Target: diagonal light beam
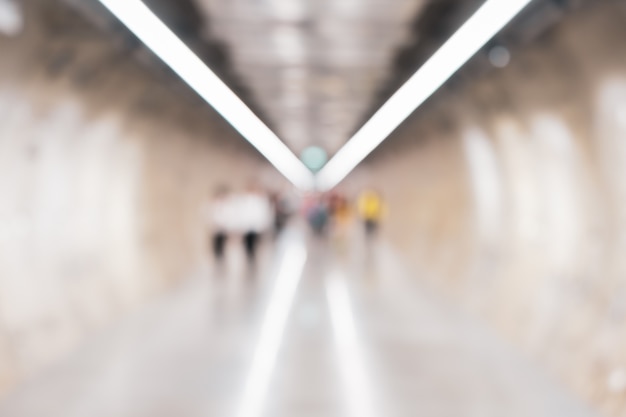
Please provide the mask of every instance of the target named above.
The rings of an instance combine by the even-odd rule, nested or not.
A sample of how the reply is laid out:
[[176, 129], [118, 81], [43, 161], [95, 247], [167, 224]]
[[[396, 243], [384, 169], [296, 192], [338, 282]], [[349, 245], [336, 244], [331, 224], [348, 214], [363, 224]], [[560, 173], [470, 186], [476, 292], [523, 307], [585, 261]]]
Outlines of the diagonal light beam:
[[317, 175], [317, 186], [322, 190], [329, 190], [338, 184], [377, 147], [407, 118], [433, 94], [496, 34], [533, 0], [488, 0], [407, 82], [406, 82], [338, 152]]
[[213, 71], [209, 68], [146, 6], [139, 0], [98, 0], [109, 10], [150, 49], [159, 57], [243, 136], [249, 142], [282, 174], [297, 187], [301, 189], [310, 189], [313, 185], [313, 175], [289, 149], [245, 104], [240, 98], [221, 81]]

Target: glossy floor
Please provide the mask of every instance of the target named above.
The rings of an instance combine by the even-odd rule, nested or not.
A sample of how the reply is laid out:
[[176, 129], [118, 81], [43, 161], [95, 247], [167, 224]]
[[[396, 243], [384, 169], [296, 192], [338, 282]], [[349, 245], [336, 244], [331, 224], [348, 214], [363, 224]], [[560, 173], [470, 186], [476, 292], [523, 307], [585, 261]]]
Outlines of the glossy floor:
[[264, 416], [333, 417], [457, 416], [461, 417], [542, 416], [582, 416], [593, 415], [548, 377], [477, 324], [420, 287], [393, 251], [381, 241], [368, 247], [307, 239], [295, 230], [283, 236], [272, 253], [263, 258], [254, 277], [242, 271], [199, 274], [170, 295], [102, 334], [67, 360], [13, 392], [0, 407], [1, 417], [192, 417], [198, 416], [250, 417]]

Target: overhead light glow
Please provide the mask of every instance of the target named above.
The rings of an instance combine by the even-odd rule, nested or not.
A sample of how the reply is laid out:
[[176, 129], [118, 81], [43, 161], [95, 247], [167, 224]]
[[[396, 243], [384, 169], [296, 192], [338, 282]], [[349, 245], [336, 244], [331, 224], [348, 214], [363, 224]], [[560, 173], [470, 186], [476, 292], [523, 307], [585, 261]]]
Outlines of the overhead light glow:
[[23, 28], [24, 22], [22, 11], [18, 3], [14, 0], [0, 0], [0, 33], [10, 36], [17, 36]]
[[488, 0], [403, 86], [402, 86], [342, 148], [317, 175], [317, 187], [323, 190], [331, 189], [344, 179], [352, 170], [390, 135], [401, 123], [433, 94], [479, 50], [533, 0]]
[[301, 159], [305, 165], [313, 172], [317, 172], [324, 166], [327, 161], [327, 155], [326, 151], [322, 148], [317, 146], [310, 146], [303, 151], [301, 155]]
[[307, 189], [313, 187], [313, 175], [289, 149], [245, 104], [242, 100], [238, 97], [155, 15], [139, 0], [98, 0], [107, 8], [196, 92], [220, 114], [280, 172], [298, 188]]
[[511, 54], [508, 49], [502, 46], [496, 46], [490, 50], [488, 54], [488, 58], [492, 65], [498, 68], [504, 68], [510, 63], [511, 59]]

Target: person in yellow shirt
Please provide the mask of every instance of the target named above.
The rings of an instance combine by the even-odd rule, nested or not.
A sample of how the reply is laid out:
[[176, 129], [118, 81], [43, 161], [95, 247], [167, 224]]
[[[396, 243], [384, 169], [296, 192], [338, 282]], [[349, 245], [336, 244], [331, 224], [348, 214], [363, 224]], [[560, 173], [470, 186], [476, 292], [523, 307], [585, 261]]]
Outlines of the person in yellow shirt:
[[371, 189], [367, 189], [360, 194], [357, 203], [357, 211], [360, 218], [363, 222], [365, 227], [366, 235], [371, 236], [376, 233], [385, 214], [386, 209], [383, 200], [379, 193]]

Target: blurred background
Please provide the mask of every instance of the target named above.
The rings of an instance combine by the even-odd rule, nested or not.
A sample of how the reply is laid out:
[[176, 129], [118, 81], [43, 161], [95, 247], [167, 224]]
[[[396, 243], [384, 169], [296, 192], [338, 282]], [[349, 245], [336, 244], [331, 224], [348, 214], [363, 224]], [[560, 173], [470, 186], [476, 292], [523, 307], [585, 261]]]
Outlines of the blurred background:
[[[252, 408], [238, 415], [347, 416], [626, 415], [626, 2], [622, 0], [534, 0], [331, 192], [298, 190], [97, 0], [0, 0], [0, 416], [165, 416], [236, 415], [257, 359], [269, 369]], [[374, 113], [485, 2], [483, 0], [142, 0], [205, 63], [316, 173]], [[274, 340], [275, 359], [259, 359], [263, 340]], [[269, 323], [280, 329], [282, 344], [277, 339], [264, 339]], [[347, 399], [354, 394], [374, 398], [375, 405]], [[297, 289], [282, 283], [287, 274], [296, 277]], [[308, 261], [298, 267], [299, 251], [306, 251]], [[345, 390], [334, 386], [343, 374]]]

